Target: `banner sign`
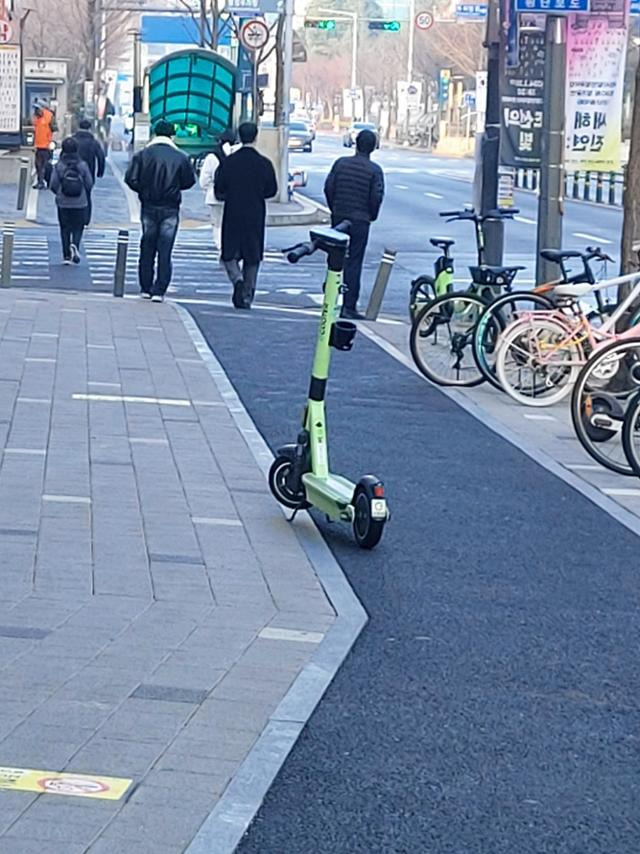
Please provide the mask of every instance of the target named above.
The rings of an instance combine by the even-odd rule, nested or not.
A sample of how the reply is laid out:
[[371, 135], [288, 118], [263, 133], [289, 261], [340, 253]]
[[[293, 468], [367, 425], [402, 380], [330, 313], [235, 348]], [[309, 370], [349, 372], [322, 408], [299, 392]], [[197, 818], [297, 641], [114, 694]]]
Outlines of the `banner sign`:
[[11, 134], [20, 133], [21, 127], [21, 47], [17, 45], [0, 44], [0, 134]]
[[619, 15], [599, 17], [573, 16], [568, 20], [567, 37], [567, 66], [565, 164], [566, 170], [616, 171], [620, 170], [622, 107], [627, 38], [627, 22]]
[[533, 12], [554, 14], [576, 12], [588, 12], [590, 8], [589, 0], [515, 0], [516, 6], [516, 10], [520, 12]]
[[501, 91], [501, 164], [506, 166], [538, 168], [540, 164], [542, 145], [544, 69], [545, 63], [545, 32], [537, 30], [522, 30], [519, 35], [519, 63], [517, 67], [506, 68], [503, 77]]

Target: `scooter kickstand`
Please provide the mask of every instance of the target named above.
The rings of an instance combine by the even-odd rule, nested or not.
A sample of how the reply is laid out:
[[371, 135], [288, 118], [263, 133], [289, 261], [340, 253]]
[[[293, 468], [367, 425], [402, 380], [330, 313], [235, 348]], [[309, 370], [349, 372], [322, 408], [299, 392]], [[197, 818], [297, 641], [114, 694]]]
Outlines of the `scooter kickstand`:
[[291, 516], [287, 518], [287, 521], [291, 523], [295, 520], [297, 514], [300, 508], [295, 508]]

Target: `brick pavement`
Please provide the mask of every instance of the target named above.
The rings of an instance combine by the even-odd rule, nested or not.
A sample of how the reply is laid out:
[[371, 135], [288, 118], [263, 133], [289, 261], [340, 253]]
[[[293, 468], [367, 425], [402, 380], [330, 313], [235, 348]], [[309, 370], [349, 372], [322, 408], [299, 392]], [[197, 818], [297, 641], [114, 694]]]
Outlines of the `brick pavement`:
[[132, 778], [132, 786], [121, 800], [101, 800], [0, 789], [0, 850], [6, 854], [171, 853], [184, 851], [238, 769], [290, 685], [309, 661], [334, 620], [334, 613], [294, 532], [270, 496], [261, 470], [174, 306], [139, 301], [19, 289], [0, 292], [0, 674], [3, 698], [0, 708], [0, 766]]

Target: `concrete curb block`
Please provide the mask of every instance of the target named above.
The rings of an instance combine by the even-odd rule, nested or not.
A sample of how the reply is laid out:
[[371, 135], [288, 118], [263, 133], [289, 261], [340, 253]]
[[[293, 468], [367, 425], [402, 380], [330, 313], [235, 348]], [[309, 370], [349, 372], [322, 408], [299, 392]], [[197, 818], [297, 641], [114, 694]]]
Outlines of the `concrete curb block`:
[[284, 213], [267, 213], [266, 224], [269, 227], [275, 227], [290, 226], [326, 223], [330, 218], [330, 213], [325, 207], [299, 193], [293, 193], [294, 199], [298, 204], [302, 206], [302, 210], [298, 212]]
[[[266, 794], [303, 729], [368, 620], [367, 614], [309, 515], [302, 515], [295, 521], [295, 532], [336, 613], [336, 620], [310, 661], [302, 670], [272, 715], [269, 722], [222, 796], [186, 850], [185, 854], [232, 854], [261, 805]], [[257, 429], [221, 365], [209, 347], [193, 318], [184, 307], [174, 303], [175, 307], [258, 465], [266, 476], [274, 455]]]
[[[502, 424], [494, 417], [456, 390], [438, 386], [433, 386], [492, 431], [521, 451], [539, 465], [577, 491], [637, 536], [640, 537], [640, 519], [634, 514], [564, 467], [547, 453]], [[371, 328], [359, 323], [360, 330], [375, 344], [413, 372], [425, 382], [431, 384], [420, 372], [414, 364], [393, 344], [385, 339]]]

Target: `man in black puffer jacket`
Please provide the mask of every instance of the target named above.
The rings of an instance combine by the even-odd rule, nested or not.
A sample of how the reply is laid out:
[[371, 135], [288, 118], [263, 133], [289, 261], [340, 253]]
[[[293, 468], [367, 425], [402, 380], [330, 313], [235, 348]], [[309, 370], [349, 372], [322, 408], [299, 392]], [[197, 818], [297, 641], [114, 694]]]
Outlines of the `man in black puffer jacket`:
[[[174, 134], [174, 125], [161, 119], [154, 127], [154, 137], [146, 147], [133, 156], [124, 180], [132, 190], [137, 193], [141, 203], [141, 216], [142, 232], [139, 263], [139, 280], [142, 298], [161, 302], [170, 283], [172, 271], [171, 256], [178, 228], [182, 191], [195, 185], [196, 175], [188, 157], [178, 149], [171, 138]], [[154, 268], [157, 255], [157, 274], [154, 279]]]
[[[79, 129], [73, 136], [77, 143], [79, 156], [87, 165], [94, 184], [95, 184], [96, 177], [103, 178], [105, 170], [105, 155], [103, 147], [96, 139], [91, 132], [91, 122], [86, 119], [82, 119], [79, 123]], [[92, 209], [91, 193], [89, 193], [86, 211], [86, 227], [90, 224]]]
[[364, 129], [358, 135], [356, 141], [356, 152], [354, 156], [341, 157], [334, 164], [325, 182], [324, 191], [332, 216], [332, 225], [336, 225], [343, 220], [351, 220], [350, 243], [344, 270], [344, 281], [346, 288], [342, 316], [353, 319], [361, 319], [362, 315], [357, 310], [362, 267], [369, 234], [370, 223], [377, 219], [384, 195], [384, 176], [380, 166], [371, 161], [370, 157], [378, 142], [374, 132]]

